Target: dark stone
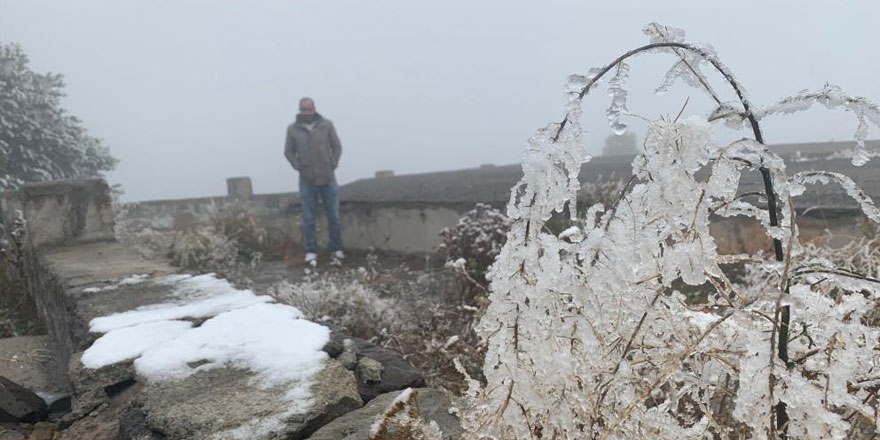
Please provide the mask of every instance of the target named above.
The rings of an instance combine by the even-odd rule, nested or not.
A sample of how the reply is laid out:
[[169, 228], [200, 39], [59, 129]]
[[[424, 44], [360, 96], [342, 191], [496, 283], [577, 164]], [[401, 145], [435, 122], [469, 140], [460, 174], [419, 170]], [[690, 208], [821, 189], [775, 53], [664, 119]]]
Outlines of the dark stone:
[[48, 414], [48, 409], [43, 399], [34, 393], [9, 380], [4, 377], [0, 376], [0, 422], [18, 422], [33, 423], [46, 420]]
[[153, 431], [147, 427], [145, 415], [141, 405], [133, 404], [123, 412], [119, 422], [119, 440], [163, 440], [166, 438], [163, 434]]
[[51, 420], [55, 420], [70, 412], [71, 410], [71, 393], [60, 393], [38, 392], [36, 394], [42, 398], [47, 405], [49, 413], [48, 418]]
[[341, 340], [334, 338], [327, 342], [322, 349], [325, 352], [330, 356], [330, 358], [336, 359], [342, 354], [343, 350], [343, 345]]
[[426, 386], [424, 377], [398, 353], [380, 347], [363, 339], [351, 338], [355, 344], [358, 359], [368, 357], [382, 364], [383, 368], [381, 375], [381, 380], [373, 382], [366, 382], [358, 378], [358, 391], [365, 403], [382, 394], [408, 388], [418, 388]]
[[129, 378], [119, 382], [108, 385], [103, 388], [108, 397], [111, 398], [119, 394], [129, 388], [135, 385], [138, 382], [133, 378]]

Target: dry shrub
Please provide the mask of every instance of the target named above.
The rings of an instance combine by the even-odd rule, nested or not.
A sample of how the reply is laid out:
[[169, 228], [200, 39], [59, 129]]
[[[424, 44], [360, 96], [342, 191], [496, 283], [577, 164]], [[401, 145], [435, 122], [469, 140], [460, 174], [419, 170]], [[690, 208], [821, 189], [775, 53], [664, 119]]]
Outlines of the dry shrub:
[[216, 234], [224, 237], [235, 244], [239, 261], [248, 262], [255, 264], [261, 260], [267, 243], [267, 231], [260, 226], [247, 203], [236, 200], [226, 203], [215, 209], [212, 215], [211, 224]]
[[214, 208], [209, 225], [198, 225], [183, 231], [156, 231], [148, 228], [138, 230], [133, 221], [129, 217], [126, 205], [117, 205], [116, 232], [117, 240], [127, 245], [147, 259], [167, 259], [174, 266], [197, 273], [214, 272], [239, 284], [249, 285], [262, 258], [262, 250], [266, 242], [267, 233], [256, 221], [245, 203], [233, 201]]
[[380, 346], [399, 352], [418, 370], [425, 376], [430, 385], [452, 391], [461, 391], [465, 385], [453, 365], [453, 359], [459, 358], [469, 372], [478, 377], [482, 363], [483, 347], [472, 330], [480, 309], [467, 302], [470, 285], [453, 271], [445, 269], [431, 272], [413, 271], [404, 265], [389, 269], [380, 268], [373, 257], [373, 264], [357, 269], [342, 269], [310, 274], [303, 281], [294, 284], [282, 281], [267, 288], [267, 292], [281, 302], [295, 306], [304, 312], [309, 319], [322, 323], [343, 334], [368, 340]]
[[45, 331], [38, 315], [34, 301], [28, 293], [28, 266], [33, 263], [34, 254], [27, 244], [27, 226], [20, 210], [7, 222], [0, 214], [0, 337], [10, 337], [44, 333]]
[[442, 433], [435, 421], [427, 422], [422, 418], [418, 404], [418, 392], [408, 388], [398, 395], [388, 408], [372, 426], [369, 440], [441, 440]]

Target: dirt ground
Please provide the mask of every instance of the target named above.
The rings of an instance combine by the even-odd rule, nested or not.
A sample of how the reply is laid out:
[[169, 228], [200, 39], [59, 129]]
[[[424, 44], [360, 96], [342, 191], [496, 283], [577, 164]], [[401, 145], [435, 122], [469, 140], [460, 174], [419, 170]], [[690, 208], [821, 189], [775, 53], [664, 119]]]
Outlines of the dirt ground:
[[[253, 273], [254, 288], [258, 291], [265, 287], [280, 281], [286, 281], [293, 283], [300, 281], [309, 273], [320, 272], [331, 272], [350, 268], [367, 267], [369, 253], [365, 251], [346, 251], [346, 258], [338, 267], [331, 264], [327, 253], [319, 254], [318, 264], [315, 268], [305, 264], [302, 256], [290, 257], [282, 259], [274, 259], [261, 262]], [[442, 267], [444, 262], [439, 255], [428, 255], [423, 257], [403, 254], [374, 251], [373, 253], [380, 268], [385, 269], [393, 269], [405, 263], [412, 271], [420, 271]]]

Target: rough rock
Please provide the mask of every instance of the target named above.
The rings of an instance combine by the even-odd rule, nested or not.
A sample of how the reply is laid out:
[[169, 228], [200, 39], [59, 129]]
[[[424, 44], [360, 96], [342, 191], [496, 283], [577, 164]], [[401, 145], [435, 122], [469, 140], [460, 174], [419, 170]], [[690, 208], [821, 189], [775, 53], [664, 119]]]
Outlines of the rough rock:
[[379, 381], [368, 382], [358, 379], [358, 391], [365, 403], [384, 393], [411, 388], [417, 388], [426, 386], [424, 377], [399, 354], [393, 351], [381, 348], [365, 340], [353, 338], [358, 358], [366, 357], [379, 362], [382, 366], [381, 377]]
[[14, 429], [4, 427], [0, 427], [0, 440], [26, 440], [26, 435]]
[[357, 354], [355, 345], [353, 339], [347, 338], [342, 341], [342, 351], [338, 358], [344, 367], [350, 370], [354, 369], [357, 363]]
[[[351, 412], [340, 417], [315, 432], [309, 439], [314, 440], [368, 440], [371, 427], [378, 417], [386, 411], [399, 392], [390, 392], [377, 397], [362, 408]], [[443, 392], [433, 389], [421, 388], [414, 390], [418, 392], [417, 399], [421, 416], [426, 420], [432, 420], [437, 423], [444, 435], [443, 440], [449, 440], [461, 438], [462, 430], [458, 418], [449, 413], [450, 400]]]
[[141, 405], [135, 403], [125, 410], [119, 420], [118, 436], [119, 440], [160, 440], [165, 439], [165, 436], [149, 429], [146, 425], [146, 418]]
[[[75, 421], [62, 431], [61, 440], [116, 440], [120, 439], [129, 440], [124, 437], [119, 437], [122, 430], [123, 417], [141, 388], [139, 383], [115, 395], [97, 410], [87, 416]], [[139, 440], [146, 440], [141, 438], [135, 438]]]
[[46, 404], [39, 396], [10, 380], [4, 377], [0, 376], [0, 422], [19, 422], [32, 423], [45, 420], [48, 416], [48, 412]]
[[71, 357], [68, 374], [73, 387], [72, 412], [65, 416], [66, 424], [83, 417], [102, 405], [108, 403], [111, 397], [135, 383], [134, 374], [131, 362], [124, 362], [110, 365], [97, 369], [92, 369], [84, 367], [81, 361], [82, 352], [78, 352]]
[[50, 420], [54, 420], [70, 412], [71, 410], [72, 397], [70, 393], [60, 393], [40, 392], [36, 392], [37, 395], [42, 398], [48, 407], [49, 417]]
[[312, 405], [302, 411], [282, 399], [287, 389], [283, 387], [263, 388], [254, 383], [254, 375], [248, 371], [229, 368], [220, 368], [201, 371], [181, 381], [147, 384], [139, 396], [148, 429], [174, 439], [243, 438], [254, 439], [302, 439], [333, 419], [362, 405], [354, 374], [333, 359], [326, 361], [325, 368], [315, 377], [311, 391], [313, 398]]
[[54, 347], [50, 346], [50, 337], [45, 336], [25, 336], [0, 339], [0, 375], [34, 392], [68, 393], [70, 387], [65, 378], [65, 366], [59, 366], [55, 355]]
[[331, 337], [331, 338], [325, 345], [322, 349], [325, 352], [333, 359], [337, 359], [343, 352], [343, 345], [340, 339]]
[[383, 365], [379, 362], [369, 357], [363, 357], [357, 362], [356, 372], [358, 380], [370, 384], [380, 382], [382, 378], [381, 376], [384, 369]]
[[42, 422], [34, 424], [30, 433], [27, 438], [27, 440], [53, 440], [57, 431], [57, 427], [54, 423], [46, 422]]

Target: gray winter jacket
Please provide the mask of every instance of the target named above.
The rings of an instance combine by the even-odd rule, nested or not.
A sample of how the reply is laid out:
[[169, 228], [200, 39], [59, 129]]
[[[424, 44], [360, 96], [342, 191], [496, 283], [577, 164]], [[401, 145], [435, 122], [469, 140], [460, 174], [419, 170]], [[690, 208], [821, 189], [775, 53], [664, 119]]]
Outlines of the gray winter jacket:
[[308, 126], [298, 114], [296, 123], [288, 125], [285, 146], [285, 156], [290, 163], [310, 185], [327, 185], [334, 177], [334, 171], [338, 165], [341, 154], [341, 144], [333, 124], [329, 119], [323, 118], [320, 114], [316, 114], [313, 128], [309, 130]]

